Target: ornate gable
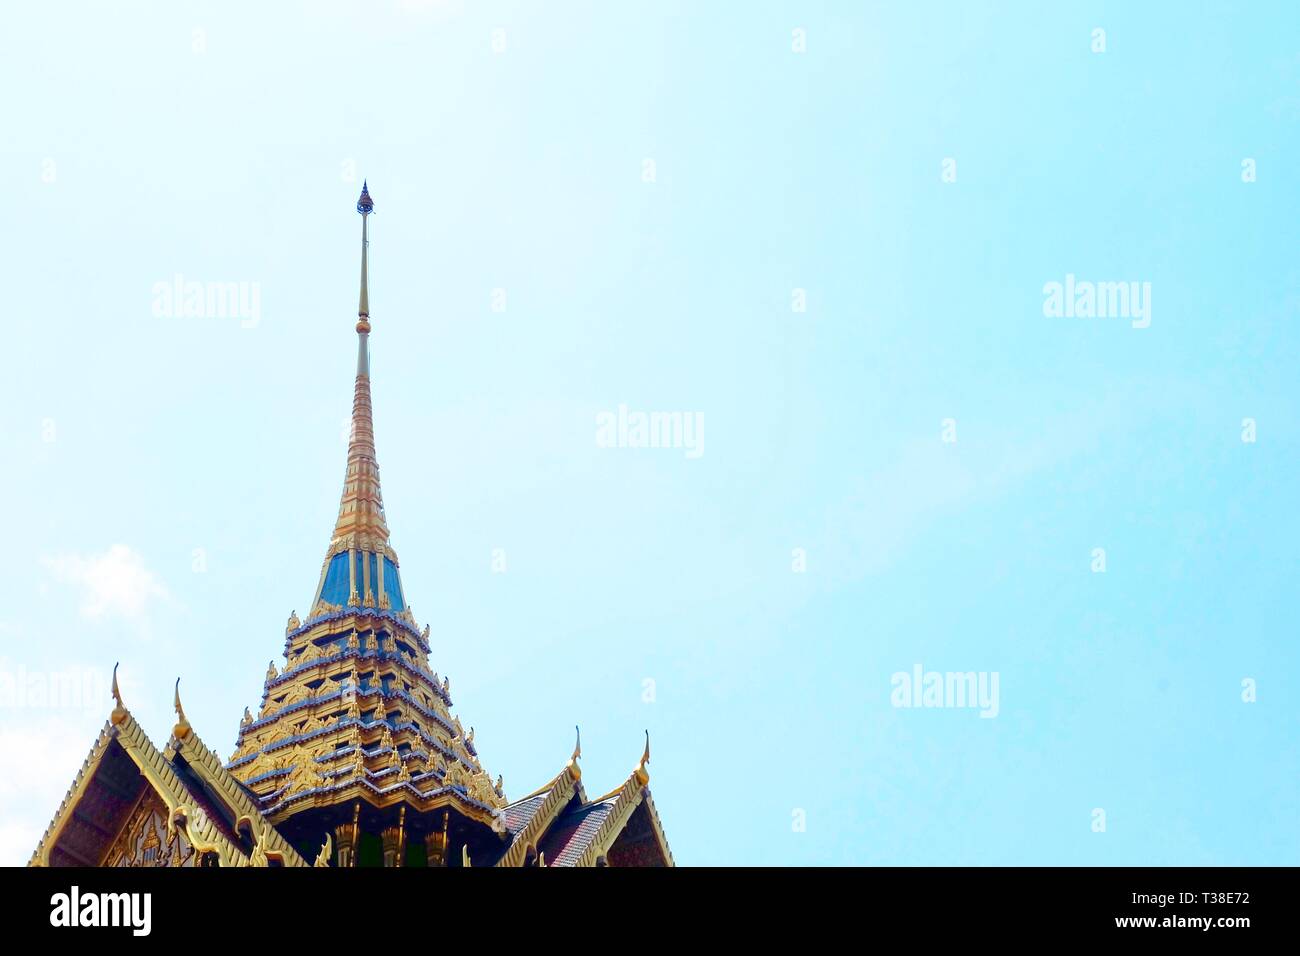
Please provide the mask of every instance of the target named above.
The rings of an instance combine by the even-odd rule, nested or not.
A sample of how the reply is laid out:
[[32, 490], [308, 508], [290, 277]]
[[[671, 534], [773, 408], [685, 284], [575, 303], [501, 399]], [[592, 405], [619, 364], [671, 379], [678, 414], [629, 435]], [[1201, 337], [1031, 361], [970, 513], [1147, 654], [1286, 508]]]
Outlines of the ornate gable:
[[247, 821], [247, 839], [241, 839], [232, 809], [199, 783], [192, 768], [169, 746], [167, 756], [157, 749], [122, 704], [115, 676], [113, 689], [118, 703], [78, 773], [29, 863], [34, 866], [169, 865], [253, 866], [254, 850], [270, 848], [264, 859], [283, 865], [306, 865], [298, 855], [260, 815]]

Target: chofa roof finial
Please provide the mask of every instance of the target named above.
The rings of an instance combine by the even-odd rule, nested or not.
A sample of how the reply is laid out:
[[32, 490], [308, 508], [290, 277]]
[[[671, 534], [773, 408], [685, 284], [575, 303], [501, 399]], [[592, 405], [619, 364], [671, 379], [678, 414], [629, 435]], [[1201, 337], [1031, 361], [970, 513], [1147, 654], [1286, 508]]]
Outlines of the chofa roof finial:
[[575, 724], [575, 733], [576, 737], [575, 746], [570, 760], [566, 766], [576, 779], [581, 779], [581, 769], [578, 763], [581, 756], [581, 745], [580, 728]]
[[649, 734], [647, 729], [645, 733], [645, 747], [641, 759], [633, 772], [641, 786], [647, 785], [649, 781], [649, 774], [646, 766], [650, 760], [650, 755]]
[[129, 715], [127, 710], [124, 705], [118, 682], [117, 672], [119, 663], [115, 663], [113, 671], [111, 692], [116, 704], [110, 716], [111, 722], [115, 725], [123, 723]]
[[175, 684], [174, 701], [174, 708], [177, 715], [177, 722], [173, 729], [173, 735], [178, 739], [182, 740], [190, 734], [192, 728], [184, 712], [179, 693], [179, 688], [180, 678], [178, 677]]

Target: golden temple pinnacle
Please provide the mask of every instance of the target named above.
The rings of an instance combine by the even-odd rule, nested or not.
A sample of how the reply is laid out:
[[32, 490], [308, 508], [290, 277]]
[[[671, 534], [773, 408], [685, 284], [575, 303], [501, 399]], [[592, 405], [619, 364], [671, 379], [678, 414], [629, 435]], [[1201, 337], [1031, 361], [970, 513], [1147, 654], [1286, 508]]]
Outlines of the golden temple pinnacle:
[[[397, 557], [391, 547], [384, 513], [375, 445], [371, 399], [369, 365], [368, 242], [367, 221], [375, 206], [365, 183], [357, 207], [363, 221], [358, 336], [358, 356], [345, 481], [338, 517], [327, 553], [314, 603], [391, 606], [394, 595], [401, 610], [401, 591], [397, 573]], [[346, 565], [347, 591], [341, 590]]]
[[172, 698], [177, 720], [165, 749], [156, 749], [123, 704], [114, 669], [112, 716], [32, 858], [32, 865], [85, 865], [417, 867], [674, 865], [648, 789], [648, 735], [640, 763], [621, 786], [593, 802], [583, 789], [578, 729], [571, 757], [547, 784], [513, 803], [505, 798], [502, 775], [489, 775], [478, 755], [475, 731], [452, 712], [450, 680], [432, 669], [430, 626], [419, 627], [404, 592], [384, 513], [375, 445], [369, 364], [368, 223], [374, 204], [365, 184], [356, 207], [362, 218], [358, 351], [344, 485], [337, 518], [306, 618], [290, 613], [283, 636], [284, 667], [268, 664], [257, 709], [244, 708], [234, 752], [225, 764], [201, 740], [184, 713], [177, 680]]

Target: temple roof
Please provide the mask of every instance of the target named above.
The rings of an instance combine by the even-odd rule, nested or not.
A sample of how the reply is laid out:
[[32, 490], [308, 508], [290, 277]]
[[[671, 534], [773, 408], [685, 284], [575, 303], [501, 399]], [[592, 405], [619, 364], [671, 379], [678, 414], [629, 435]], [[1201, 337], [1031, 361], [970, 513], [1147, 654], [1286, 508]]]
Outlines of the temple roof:
[[525, 865], [571, 867], [616, 865], [621, 860], [635, 860], [637, 865], [674, 866], [673, 860], [649, 791], [649, 749], [648, 738], [644, 755], [623, 786], [595, 800], [588, 800], [582, 786], [578, 747], [563, 771], [538, 791], [506, 807], [502, 813], [511, 835], [511, 844], [495, 865], [508, 867]]
[[476, 865], [527, 866], [674, 865], [648, 787], [649, 744], [624, 785], [592, 802], [582, 785], [580, 736], [568, 763], [542, 787], [517, 801], [507, 802], [500, 775], [493, 780], [481, 763], [473, 732], [453, 713], [449, 679], [432, 670], [429, 627], [419, 628], [404, 591], [386, 520], [376, 457], [369, 358], [368, 219], [375, 207], [366, 184], [356, 207], [362, 218], [361, 281], [356, 329], [358, 348], [344, 486], [337, 517], [306, 621], [291, 613], [285, 628], [282, 668], [269, 662], [257, 714], [245, 709], [234, 753], [225, 765], [199, 738], [186, 718], [176, 688], [177, 723], [165, 749], [159, 752], [124, 707], [114, 678], [115, 709], [31, 860], [33, 865], [96, 865], [150, 790], [165, 807], [169, 837], [182, 827], [194, 853], [214, 854], [221, 865], [307, 865], [302, 854], [323, 846], [315, 865], [327, 865], [331, 851], [327, 835], [358, 828], [364, 804], [368, 823], [387, 834], [432, 839], [442, 865], [447, 865], [450, 833], [468, 864], [472, 843]]
[[182, 715], [164, 752], [158, 750], [122, 703], [114, 680], [117, 705], [96, 740], [30, 860], [29, 866], [99, 865], [132, 810], [149, 790], [166, 806], [168, 830], [183, 830], [189, 843], [200, 853], [214, 853], [222, 866], [266, 865], [271, 859], [292, 867], [307, 864], [255, 807], [238, 782], [220, 766], [220, 761], [192, 731]]
[[432, 670], [428, 626], [420, 631], [405, 593], [384, 510], [375, 443], [369, 352], [371, 321], [368, 282], [368, 221], [376, 206], [365, 185], [356, 207], [362, 218], [361, 277], [356, 331], [358, 348], [344, 484], [339, 509], [307, 620], [291, 615], [285, 632], [283, 669], [269, 663], [260, 708], [241, 722], [237, 748], [226, 767], [253, 791], [261, 811], [278, 823], [291, 815], [360, 800], [376, 809], [404, 805], [420, 816], [450, 808], [488, 830], [505, 833], [498, 811], [506, 804], [500, 777], [493, 781], [481, 764], [472, 731], [451, 713], [450, 681]]
[[547, 784], [532, 794], [504, 808], [502, 816], [511, 838], [510, 843], [495, 865], [508, 867], [524, 865], [537, 850], [539, 845], [560, 814], [573, 804], [584, 802], [586, 798], [581, 782], [581, 771], [578, 765], [581, 747], [575, 747], [574, 755], [562, 771]]
[[563, 815], [548, 831], [540, 848], [548, 866], [574, 866], [591, 846], [600, 830], [616, 807], [617, 798], [609, 798], [604, 800], [576, 807]]

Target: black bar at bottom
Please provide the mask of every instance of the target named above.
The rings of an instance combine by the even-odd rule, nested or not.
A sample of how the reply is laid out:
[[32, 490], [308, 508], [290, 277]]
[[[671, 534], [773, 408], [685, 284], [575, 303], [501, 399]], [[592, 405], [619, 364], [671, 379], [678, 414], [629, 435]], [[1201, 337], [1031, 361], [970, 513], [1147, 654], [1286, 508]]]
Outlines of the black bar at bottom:
[[597, 930], [604, 923], [623, 933], [641, 931], [667, 945], [685, 933], [763, 934], [770, 927], [810, 927], [822, 932], [919, 933], [918, 942], [1096, 938], [1184, 941], [1202, 939], [1220, 945], [1294, 931], [1292, 916], [1296, 868], [916, 868], [738, 869], [680, 867], [673, 870], [336, 870], [200, 870], [12, 869], [3, 872], [7, 930], [57, 937], [77, 933], [81, 941], [139, 938], [181, 942], [255, 933], [246, 939], [287, 936], [300, 945], [389, 938], [433, 941], [507, 939], [516, 931], [540, 944], [548, 933], [572, 929], [588, 946], [614, 942]]

